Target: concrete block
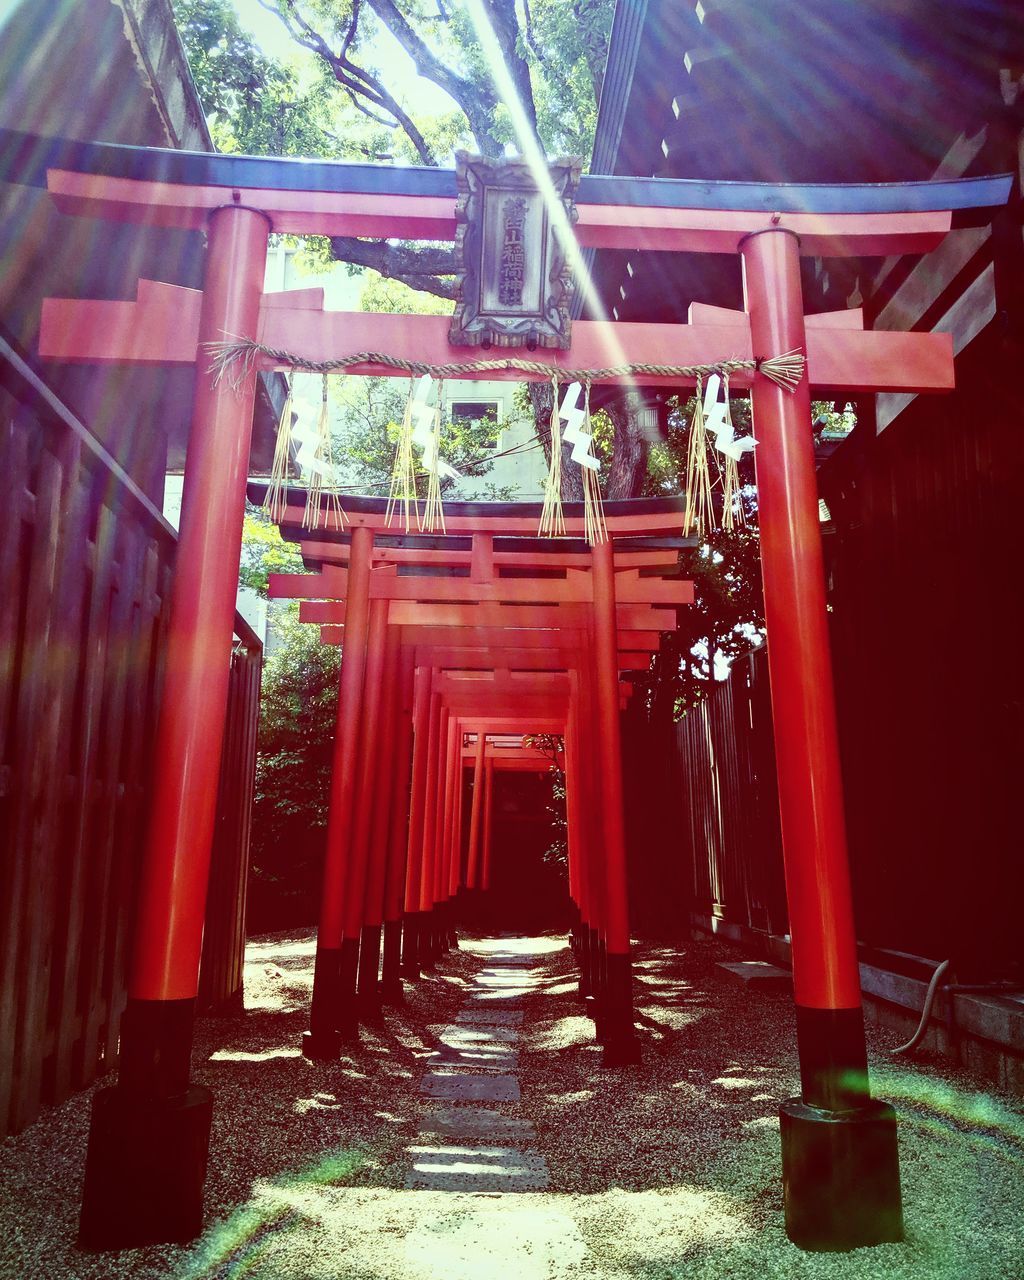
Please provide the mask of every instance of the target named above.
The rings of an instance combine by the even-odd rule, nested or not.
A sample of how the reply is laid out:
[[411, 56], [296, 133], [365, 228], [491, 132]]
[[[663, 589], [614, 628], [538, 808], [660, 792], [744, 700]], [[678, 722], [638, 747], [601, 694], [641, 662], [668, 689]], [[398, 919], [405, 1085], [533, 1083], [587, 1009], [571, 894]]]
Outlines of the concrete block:
[[792, 986], [792, 978], [790, 972], [762, 960], [750, 960], [738, 962], [719, 962], [716, 967], [733, 980], [750, 987], [773, 990], [790, 990]]

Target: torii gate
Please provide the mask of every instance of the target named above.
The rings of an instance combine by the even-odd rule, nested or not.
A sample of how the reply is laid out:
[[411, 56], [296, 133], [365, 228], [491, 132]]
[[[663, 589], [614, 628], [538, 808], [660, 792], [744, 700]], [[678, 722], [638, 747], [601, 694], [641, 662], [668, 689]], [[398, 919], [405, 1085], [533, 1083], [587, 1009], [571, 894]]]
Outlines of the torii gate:
[[[211, 787], [220, 754], [256, 370], [247, 372], [239, 392], [212, 379], [201, 346], [232, 335], [324, 360], [354, 346], [430, 361], [448, 358], [447, 318], [326, 314], [310, 296], [262, 295], [268, 232], [451, 240], [455, 232], [455, 175], [437, 171], [185, 154], [90, 144], [80, 149], [84, 171], [50, 169], [45, 180], [57, 207], [69, 214], [207, 231], [206, 286], [199, 292], [142, 280], [134, 303], [52, 299], [44, 304], [39, 354], [49, 359], [196, 363], [196, 383], [153, 791], [117, 1088], [96, 1095], [82, 1216], [82, 1242], [115, 1246], [190, 1237], [200, 1228], [211, 1099], [189, 1083], [191, 1039], [215, 798]], [[894, 1112], [870, 1099], [847, 860], [812, 445], [808, 429], [812, 383], [834, 392], [947, 390], [953, 385], [951, 340], [945, 335], [863, 331], [853, 317], [804, 317], [799, 257], [921, 254], [935, 247], [953, 224], [951, 211], [1004, 204], [1009, 179], [859, 187], [796, 187], [584, 176], [579, 185], [577, 238], [580, 246], [732, 254], [742, 260], [747, 311], [729, 316], [695, 314], [691, 325], [576, 323], [573, 352], [544, 353], [550, 369], [644, 362], [716, 361], [804, 350], [808, 375], [790, 395], [760, 373], [733, 377], [733, 386], [750, 385], [756, 426], [760, 534], [802, 1088], [781, 1110], [787, 1231], [800, 1244], [834, 1249], [901, 1236]], [[598, 671], [614, 671], [615, 621], [609, 614], [597, 638]], [[634, 382], [665, 385], [676, 380], [638, 374]], [[647, 532], [641, 508], [624, 523]], [[350, 372], [388, 373], [369, 363]]]
[[[311, 1058], [337, 1057], [340, 1036], [356, 1036], [360, 1000], [373, 1004], [381, 936], [376, 902], [365, 898], [372, 859], [366, 837], [367, 816], [376, 809], [373, 787], [390, 785], [391, 745], [375, 763], [382, 663], [389, 636], [445, 625], [464, 641], [445, 648], [417, 646], [414, 666], [430, 668], [429, 694], [437, 695], [430, 724], [413, 735], [418, 748], [427, 742], [427, 764], [414, 772], [408, 860], [411, 867], [422, 844], [437, 847], [437, 831], [419, 829], [420, 792], [438, 788], [439, 800], [430, 817], [443, 814], [441, 843], [449, 863], [459, 846], [457, 734], [467, 715], [523, 718], [522, 732], [542, 728], [532, 716], [555, 715], [558, 732], [565, 732], [571, 714], [579, 743], [609, 743], [598, 786], [583, 788], [600, 818], [592, 824], [607, 846], [600, 863], [608, 919], [589, 950], [602, 957], [594, 1010], [608, 1065], [633, 1061], [637, 1058], [630, 991], [624, 845], [620, 768], [608, 725], [617, 721], [621, 671], [646, 664], [661, 632], [675, 627], [675, 609], [693, 602], [691, 582], [638, 575], [640, 570], [675, 569], [676, 548], [627, 549], [616, 555], [611, 544], [582, 553], [576, 544], [534, 539], [529, 549], [495, 550], [495, 528], [523, 519], [522, 507], [493, 508], [463, 555], [470, 570], [468, 578], [438, 571], [446, 552], [432, 539], [384, 537], [411, 545], [373, 547], [373, 527], [381, 523], [380, 505], [362, 501], [350, 545], [302, 529], [300, 507], [292, 507], [279, 522], [286, 537], [298, 541], [306, 559], [323, 565], [317, 574], [271, 575], [270, 596], [302, 600], [299, 620], [320, 624], [331, 642], [342, 623], [346, 634], [311, 1025], [302, 1047]], [[603, 620], [616, 637], [616, 653], [601, 695], [614, 699], [589, 718], [587, 670]], [[602, 840], [582, 838], [576, 762], [582, 748], [569, 752], [570, 878], [576, 884], [585, 851]], [[450, 930], [405, 918], [406, 972], [415, 974], [419, 934], [432, 939], [423, 946], [430, 955]], [[545, 647], [516, 652], [524, 633]], [[366, 726], [362, 759], [349, 748]], [[571, 691], [571, 707], [552, 700], [552, 694]], [[491, 676], [487, 683], [465, 679], [473, 671]], [[445, 747], [429, 755], [431, 732]], [[471, 888], [477, 878], [472, 858], [467, 875]], [[463, 679], [443, 674], [453, 662]], [[420, 914], [437, 907], [422, 900]], [[448, 519], [462, 520], [458, 505]], [[503, 567], [517, 576], [500, 577]]]

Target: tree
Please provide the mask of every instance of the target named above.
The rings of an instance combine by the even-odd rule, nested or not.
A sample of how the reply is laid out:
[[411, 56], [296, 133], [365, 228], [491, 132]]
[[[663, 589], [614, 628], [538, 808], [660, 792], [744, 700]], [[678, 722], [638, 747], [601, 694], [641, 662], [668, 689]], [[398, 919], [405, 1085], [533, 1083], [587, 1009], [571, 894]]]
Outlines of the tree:
[[[297, 47], [314, 57], [319, 77], [313, 90], [301, 91], [295, 73], [264, 57], [244, 36], [226, 0], [174, 0], [179, 24], [203, 103], [214, 104], [219, 139], [227, 133], [233, 150], [394, 160], [432, 166], [449, 162], [454, 148], [467, 147], [492, 158], [524, 147], [524, 133], [548, 154], [591, 155], [614, 0], [338, 0], [259, 0], [263, 7], [277, 16]], [[452, 245], [334, 237], [321, 248], [338, 260], [373, 271], [449, 303], [456, 297], [455, 256]], [[610, 496], [633, 496], [646, 458], [646, 446], [636, 427], [636, 403], [626, 396], [614, 410], [618, 459], [613, 458], [609, 479]], [[402, 74], [382, 53], [390, 38], [408, 55], [417, 73], [441, 91], [446, 107], [429, 112], [408, 108], [397, 86]], [[542, 442], [550, 414], [550, 389], [530, 383], [530, 397]], [[312, 106], [307, 131], [277, 128], [280, 112], [301, 114], [303, 102]], [[215, 81], [229, 53], [244, 70], [232, 76], [241, 85], [228, 93]], [[579, 500], [583, 494], [577, 466], [563, 466], [564, 497]]]
[[330, 77], [323, 71], [303, 86], [294, 70], [262, 53], [239, 22], [232, 0], [174, 0], [175, 19], [217, 149], [231, 153], [294, 155], [341, 154], [339, 140], [333, 135], [332, 127], [341, 93]]
[[250, 929], [284, 928], [314, 918], [326, 835], [327, 804], [330, 788], [340, 660], [340, 648], [320, 644], [319, 628], [300, 623], [294, 607], [275, 620], [279, 643], [264, 664], [253, 814]]
[[240, 586], [250, 588], [266, 599], [270, 573], [302, 572], [303, 566], [301, 554], [296, 544], [285, 541], [274, 523], [257, 508], [247, 503], [243, 527], [239, 582]]

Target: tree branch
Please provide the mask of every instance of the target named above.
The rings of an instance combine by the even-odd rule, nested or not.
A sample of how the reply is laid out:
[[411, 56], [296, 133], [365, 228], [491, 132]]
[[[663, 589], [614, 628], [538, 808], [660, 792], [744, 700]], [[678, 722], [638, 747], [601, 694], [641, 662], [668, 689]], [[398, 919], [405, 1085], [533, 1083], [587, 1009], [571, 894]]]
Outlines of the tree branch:
[[492, 28], [515, 86], [518, 96], [535, 136], [537, 128], [536, 109], [529, 66], [519, 53], [520, 29], [514, 0], [482, 0], [490, 19]]
[[530, 0], [523, 0], [524, 21], [523, 32], [525, 43], [537, 60], [538, 64], [545, 73], [549, 72], [548, 60], [540, 45], [537, 43], [532, 23], [532, 15], [530, 5]]
[[366, 240], [353, 237], [331, 237], [332, 251], [339, 260], [376, 270], [384, 277], [396, 279], [414, 289], [447, 299], [455, 299], [457, 295], [457, 281], [443, 278], [454, 274], [456, 269], [454, 249], [416, 246], [380, 240]]
[[381, 21], [395, 37], [412, 59], [419, 74], [442, 88], [456, 103], [466, 116], [472, 133], [483, 155], [495, 156], [502, 154], [502, 148], [492, 136], [493, 119], [498, 99], [489, 85], [476, 83], [457, 74], [439, 57], [429, 47], [392, 0], [367, 0]]
[[[413, 121], [386, 87], [376, 76], [351, 60], [347, 53], [356, 33], [351, 22], [340, 53], [335, 54], [322, 35], [299, 13], [293, 0], [258, 0], [261, 6], [279, 17], [292, 39], [319, 56], [330, 68], [338, 83], [350, 93], [364, 98], [389, 114], [410, 139], [419, 157], [425, 165], [436, 167], [437, 161], [422, 134]], [[359, 3], [354, 4], [353, 23], [358, 19]]]

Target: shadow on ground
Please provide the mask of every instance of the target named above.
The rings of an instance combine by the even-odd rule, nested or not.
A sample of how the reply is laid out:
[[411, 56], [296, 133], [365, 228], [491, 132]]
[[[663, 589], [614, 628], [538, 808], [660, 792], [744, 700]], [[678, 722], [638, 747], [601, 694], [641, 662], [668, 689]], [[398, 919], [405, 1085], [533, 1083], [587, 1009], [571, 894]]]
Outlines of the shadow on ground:
[[[777, 1113], [779, 1102], [796, 1089], [791, 1000], [785, 993], [750, 992], [724, 976], [715, 964], [738, 954], [721, 942], [636, 948], [637, 1023], [645, 1058], [638, 1068], [605, 1070], [578, 998], [570, 953], [557, 935], [526, 941], [470, 939], [411, 990], [407, 1004], [364, 1026], [362, 1042], [336, 1064], [308, 1063], [299, 1052], [312, 983], [313, 935], [295, 931], [254, 940], [247, 951], [247, 1012], [200, 1022], [196, 1078], [217, 1097], [208, 1184], [209, 1227], [196, 1244], [91, 1257], [72, 1248], [88, 1116], [88, 1095], [77, 1097], [4, 1146], [0, 1160], [7, 1193], [0, 1209], [0, 1276], [93, 1280], [170, 1277], [180, 1280], [495, 1280], [738, 1278], [1009, 1280], [1024, 1275], [1024, 1245], [1019, 1210], [1024, 1183], [1024, 1107], [934, 1063], [879, 1069], [877, 1091], [899, 1107], [908, 1242], [848, 1255], [807, 1255], [790, 1246], [782, 1230]], [[494, 1106], [511, 1121], [530, 1122], [551, 1177], [547, 1192], [500, 1194], [404, 1190], [427, 1100], [416, 1089], [423, 1072], [452, 1052], [441, 1036], [463, 1005], [473, 973], [511, 950], [530, 959], [530, 982], [495, 983], [495, 1001], [524, 1013], [516, 1070], [522, 1101]], [[885, 1057], [884, 1032], [871, 1029], [876, 1060]]]

